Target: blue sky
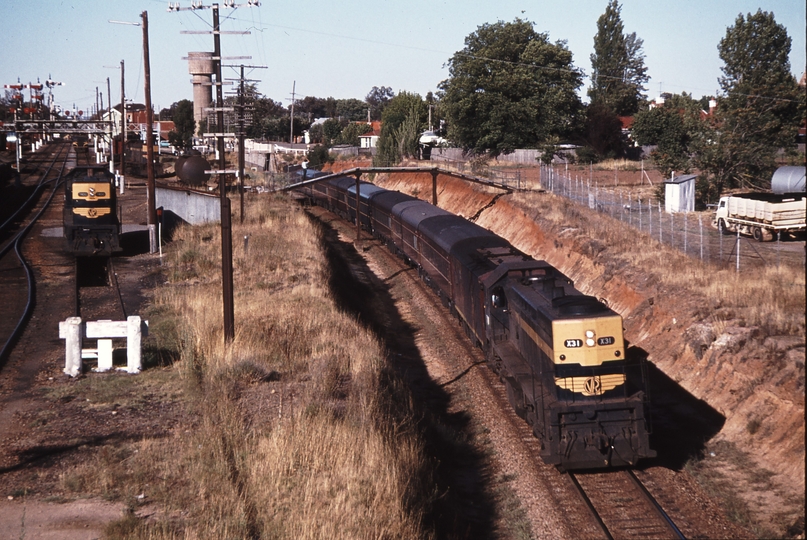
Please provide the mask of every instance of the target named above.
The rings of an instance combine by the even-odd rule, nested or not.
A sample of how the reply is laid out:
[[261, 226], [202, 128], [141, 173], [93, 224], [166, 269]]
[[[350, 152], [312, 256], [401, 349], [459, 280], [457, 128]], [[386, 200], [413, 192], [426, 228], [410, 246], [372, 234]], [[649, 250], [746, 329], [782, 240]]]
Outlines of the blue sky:
[[[447, 61], [464, 46], [464, 38], [483, 24], [520, 18], [534, 22], [536, 30], [547, 33], [551, 41], [566, 40], [576, 65], [588, 75], [597, 18], [604, 12], [607, 0], [571, 0], [564, 2], [497, 0], [411, 0], [407, 1], [303, 0], [282, 2], [264, 0], [260, 7], [225, 9], [221, 1], [222, 31], [250, 31], [250, 35], [223, 35], [221, 39], [224, 56], [251, 56], [251, 60], [233, 60], [228, 63], [264, 65], [268, 68], [249, 72], [249, 78], [259, 79], [258, 90], [265, 95], [288, 106], [295, 81], [297, 97], [308, 96], [363, 99], [374, 85], [426, 95], [448, 76]], [[141, 11], [148, 11], [153, 102], [160, 109], [178, 100], [193, 98], [186, 60], [187, 52], [213, 50], [213, 36], [180, 34], [184, 30], [211, 30], [212, 10], [167, 12], [167, 0], [3, 0], [1, 6], [4, 52], [0, 57], [0, 76], [3, 84], [47, 79], [49, 75], [67, 85], [54, 90], [56, 101], [65, 107], [89, 108], [95, 101], [96, 86], [106, 95], [106, 78], [110, 77], [113, 101], [120, 101], [120, 59], [126, 62], [126, 96], [143, 103], [142, 32], [140, 27], [111, 24], [107, 20], [139, 22]], [[793, 73], [799, 78], [805, 69], [805, 27], [807, 23], [804, 0], [680, 0], [676, 2], [649, 0], [622, 0], [622, 17], [626, 32], [635, 32], [643, 40], [649, 77], [647, 93], [652, 98], [661, 92], [691, 92], [696, 98], [717, 93], [722, 64], [716, 46], [740, 13], [772, 10], [778, 23], [785, 26], [792, 41], [790, 60]], [[235, 70], [225, 70], [224, 78], [237, 78]], [[181, 6], [190, 7], [191, 0], [181, 0]], [[585, 98], [586, 80], [580, 94]]]

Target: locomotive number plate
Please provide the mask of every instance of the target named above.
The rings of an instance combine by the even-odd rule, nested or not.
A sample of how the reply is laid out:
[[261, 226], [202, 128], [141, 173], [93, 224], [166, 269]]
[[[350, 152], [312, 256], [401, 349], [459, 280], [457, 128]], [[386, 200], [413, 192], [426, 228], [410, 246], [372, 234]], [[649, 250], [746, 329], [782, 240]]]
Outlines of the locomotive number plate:
[[565, 340], [564, 344], [566, 348], [578, 348], [583, 346], [583, 341], [580, 339], [569, 339]]
[[612, 345], [615, 343], [615, 338], [610, 336], [606, 336], [608, 337], [599, 337], [597, 341], [597, 344], [601, 346], [605, 346]]

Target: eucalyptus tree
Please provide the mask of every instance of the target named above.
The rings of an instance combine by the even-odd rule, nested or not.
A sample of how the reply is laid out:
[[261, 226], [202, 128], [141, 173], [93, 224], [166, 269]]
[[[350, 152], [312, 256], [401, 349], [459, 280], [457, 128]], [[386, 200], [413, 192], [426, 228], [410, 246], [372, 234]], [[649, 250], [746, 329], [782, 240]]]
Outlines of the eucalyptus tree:
[[440, 83], [441, 110], [447, 119], [449, 140], [474, 153], [487, 153], [493, 156], [510, 153], [519, 148], [537, 147], [551, 138], [566, 138], [575, 131], [583, 108], [576, 91], [582, 84], [582, 72], [572, 64], [572, 55], [564, 41], [550, 42], [547, 34], [535, 31], [533, 23], [519, 19], [509, 22], [486, 23], [465, 38], [465, 48], [453, 55], [449, 62], [449, 78]]

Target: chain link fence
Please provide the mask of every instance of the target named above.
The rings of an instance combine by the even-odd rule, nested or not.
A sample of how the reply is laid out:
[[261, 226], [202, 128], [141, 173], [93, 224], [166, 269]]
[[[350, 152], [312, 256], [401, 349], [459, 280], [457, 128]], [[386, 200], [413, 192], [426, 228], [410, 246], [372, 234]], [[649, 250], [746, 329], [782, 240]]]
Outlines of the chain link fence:
[[580, 205], [610, 216], [625, 225], [648, 235], [636, 238], [638, 242], [645, 242], [651, 239], [670, 246], [704, 262], [724, 267], [733, 267], [738, 271], [763, 267], [787, 265], [805, 267], [805, 243], [803, 239], [796, 239], [784, 234], [778, 235], [773, 242], [761, 242], [736, 234], [722, 234], [712, 224], [713, 212], [691, 212], [671, 213], [665, 212], [663, 203], [652, 197], [631, 191], [629, 187], [605, 187], [584, 178], [574, 177], [551, 166], [541, 166], [541, 186], [548, 191], [564, 197]]

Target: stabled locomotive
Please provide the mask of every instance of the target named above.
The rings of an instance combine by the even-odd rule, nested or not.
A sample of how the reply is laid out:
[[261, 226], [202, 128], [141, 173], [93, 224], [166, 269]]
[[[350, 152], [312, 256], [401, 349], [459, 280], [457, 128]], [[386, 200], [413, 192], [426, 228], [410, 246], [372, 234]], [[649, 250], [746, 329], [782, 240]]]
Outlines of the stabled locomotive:
[[114, 178], [103, 166], [88, 166], [74, 168], [65, 183], [65, 195], [63, 233], [66, 240], [68, 250], [77, 256], [109, 256], [121, 250], [119, 237], [120, 233]]
[[[571, 280], [545, 261], [534, 260], [513, 247], [507, 240], [467, 220], [408, 195], [361, 182], [359, 189], [359, 219], [364, 227], [419, 269], [420, 274], [462, 323], [467, 333], [486, 353], [490, 365], [506, 385], [508, 400], [518, 415], [528, 422], [541, 444], [541, 457], [545, 462], [566, 469], [635, 465], [639, 459], [656, 456], [649, 447], [644, 370], [640, 361], [626, 357], [621, 316], [600, 301], [575, 289]], [[356, 217], [356, 186], [352, 178], [339, 178], [316, 184], [309, 193], [313, 200], [353, 221]]]

